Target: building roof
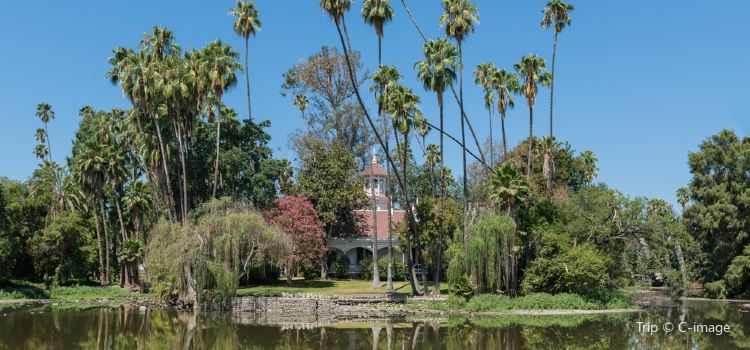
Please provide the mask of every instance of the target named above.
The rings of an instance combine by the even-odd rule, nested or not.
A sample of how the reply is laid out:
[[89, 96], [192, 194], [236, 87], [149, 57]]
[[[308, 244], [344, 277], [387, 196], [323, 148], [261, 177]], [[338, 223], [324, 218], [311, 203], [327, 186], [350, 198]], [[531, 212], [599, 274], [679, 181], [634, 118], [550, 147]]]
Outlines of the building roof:
[[[376, 210], [377, 226], [377, 230], [378, 238], [388, 238], [388, 211], [384, 210]], [[361, 222], [364, 229], [363, 235], [366, 237], [372, 237], [373, 231], [372, 210], [358, 210], [357, 213], [363, 216]], [[401, 210], [393, 210], [391, 218], [391, 226], [395, 237], [396, 235], [395, 230], [397, 225], [405, 219], [405, 211]]]
[[387, 176], [387, 171], [377, 163], [377, 161], [374, 156], [371, 162], [371, 163], [371, 164], [366, 167], [365, 168], [360, 174], [362, 176], [366, 178], [370, 176], [371, 174], [371, 169], [374, 176]]

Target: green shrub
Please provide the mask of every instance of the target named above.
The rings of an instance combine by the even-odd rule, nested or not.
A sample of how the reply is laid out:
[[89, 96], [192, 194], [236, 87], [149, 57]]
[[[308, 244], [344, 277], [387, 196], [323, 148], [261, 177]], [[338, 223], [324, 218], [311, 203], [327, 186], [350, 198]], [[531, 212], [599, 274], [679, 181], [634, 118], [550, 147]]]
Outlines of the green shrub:
[[358, 266], [360, 270], [360, 277], [365, 280], [369, 280], [372, 279], [373, 273], [373, 265], [371, 255], [370, 257], [369, 255], [364, 257], [359, 261]]
[[451, 286], [451, 292], [452, 294], [463, 298], [468, 301], [475, 294], [476, 288], [470, 280], [469, 275], [463, 275], [458, 281]]
[[683, 295], [686, 289], [686, 284], [683, 280], [682, 274], [678, 270], [674, 269], [668, 269], [662, 272], [662, 276], [665, 285], [670, 296], [675, 297], [679, 297]]
[[346, 257], [341, 257], [340, 259], [331, 264], [330, 272], [333, 277], [338, 278], [348, 278], [349, 262]]
[[320, 267], [306, 267], [308, 268], [303, 268], [302, 273], [303, 276], [305, 280], [315, 280], [321, 277], [321, 271]]
[[527, 270], [522, 285], [523, 293], [541, 292], [556, 293], [570, 293], [579, 295], [592, 300], [604, 300], [607, 293], [608, 271], [609, 259], [590, 245], [581, 245], [561, 255], [551, 258], [543, 258], [533, 261]]
[[707, 283], [704, 286], [704, 292], [706, 297], [714, 299], [725, 299], [727, 296], [727, 291], [723, 280]]
[[[406, 267], [400, 259], [393, 259], [392, 269], [393, 267], [392, 276], [393, 281], [406, 281], [407, 271]], [[379, 259], [379, 274], [381, 280], [387, 280], [387, 275], [388, 261], [387, 257], [383, 257]]]
[[477, 295], [470, 299], [462, 309], [473, 311], [497, 311], [520, 310], [566, 310], [577, 309], [584, 310], [629, 308], [632, 304], [629, 299], [619, 293], [612, 293], [608, 295], [606, 300], [600, 301], [592, 301], [578, 295], [565, 293], [556, 294], [540, 293], [536, 293], [514, 298], [503, 295], [489, 294]]

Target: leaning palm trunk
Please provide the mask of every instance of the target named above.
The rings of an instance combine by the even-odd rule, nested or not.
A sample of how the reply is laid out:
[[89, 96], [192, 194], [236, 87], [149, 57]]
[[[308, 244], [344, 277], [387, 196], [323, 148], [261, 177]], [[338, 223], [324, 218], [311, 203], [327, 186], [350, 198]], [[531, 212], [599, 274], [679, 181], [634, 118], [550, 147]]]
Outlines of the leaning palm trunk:
[[[462, 226], [464, 255], [468, 255], [468, 237], [467, 233], [468, 217], [468, 194], [467, 177], [466, 154], [465, 146], [462, 153], [462, 171], [463, 179], [462, 177], [463, 197], [463, 218]], [[461, 142], [465, 145], [465, 118], [463, 118], [464, 113], [463, 94], [463, 70], [462, 47], [461, 40], [458, 41], [459, 59], [459, 101], [461, 117]], [[472, 269], [472, 276], [476, 275]]]
[[156, 129], [159, 142], [159, 149], [164, 172], [165, 182], [167, 209], [168, 215], [170, 220], [174, 220], [175, 214], [174, 199], [169, 176], [169, 169], [168, 167], [164, 140], [161, 132], [161, 128], [158, 122], [158, 118], [152, 112], [151, 114], [152, 118]]
[[[341, 44], [344, 50], [344, 54], [348, 69], [350, 82], [352, 83], [353, 89], [358, 102], [364, 113], [367, 121], [376, 138], [381, 146], [385, 146], [383, 140], [367, 110], [364, 103], [355, 79], [354, 72], [349, 55], [349, 51], [345, 43], [343, 34], [339, 22], [334, 20]], [[416, 232], [416, 223], [414, 213], [410, 205], [410, 201], [407, 195], [404, 199], [405, 201], [409, 228], [412, 232]], [[386, 160], [390, 168], [394, 170], [397, 182], [400, 188], [405, 188], [405, 182], [395, 170], [396, 169], [392, 159], [388, 153], [386, 153]], [[410, 285], [412, 288], [412, 293], [418, 295], [414, 279], [410, 278]], [[408, 262], [409, 265], [411, 263], [410, 258]]]

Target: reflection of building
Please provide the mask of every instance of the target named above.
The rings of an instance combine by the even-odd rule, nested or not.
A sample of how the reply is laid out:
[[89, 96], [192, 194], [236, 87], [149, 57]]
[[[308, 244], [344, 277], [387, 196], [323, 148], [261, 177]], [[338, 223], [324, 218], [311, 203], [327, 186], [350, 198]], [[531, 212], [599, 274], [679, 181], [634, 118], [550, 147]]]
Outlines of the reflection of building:
[[[363, 258], [372, 256], [372, 238], [374, 233], [372, 205], [373, 191], [377, 209], [376, 216], [378, 251], [378, 258], [387, 257], [388, 237], [388, 203], [390, 199], [385, 193], [387, 172], [377, 162], [374, 157], [371, 163], [360, 174], [366, 181], [364, 190], [368, 198], [368, 203], [365, 209], [354, 211], [363, 218], [362, 222], [365, 229], [362, 237], [352, 238], [328, 238], [327, 243], [329, 250], [328, 262], [329, 266], [334, 261], [346, 256], [349, 262], [349, 273], [355, 274], [360, 272], [358, 264]], [[405, 210], [392, 210], [391, 221], [393, 236], [392, 242], [394, 259], [404, 259], [399, 248], [399, 243], [396, 232], [396, 225], [403, 221], [405, 216]]]

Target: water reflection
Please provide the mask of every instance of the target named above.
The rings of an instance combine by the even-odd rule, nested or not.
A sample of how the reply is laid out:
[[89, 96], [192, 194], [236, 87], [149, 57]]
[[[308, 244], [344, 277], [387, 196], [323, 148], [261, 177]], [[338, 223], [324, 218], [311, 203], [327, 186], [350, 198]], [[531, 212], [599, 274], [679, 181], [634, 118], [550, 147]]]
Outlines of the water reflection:
[[[608, 349], [723, 349], [750, 348], [750, 312], [734, 303], [685, 302], [681, 307], [661, 308], [637, 313], [595, 316], [562, 316], [413, 320], [397, 319], [342, 322], [328, 325], [312, 324], [261, 325], [246, 316], [239, 317], [226, 314], [205, 314], [179, 313], [170, 309], [150, 309], [127, 306], [108, 307], [66, 306], [29, 306], [0, 309], [0, 349], [328, 349]], [[732, 328], [729, 334], [665, 333], [661, 331], [655, 334], [639, 332], [637, 322], [648, 322], [658, 325], [668, 322], [681, 323], [727, 324]]]

